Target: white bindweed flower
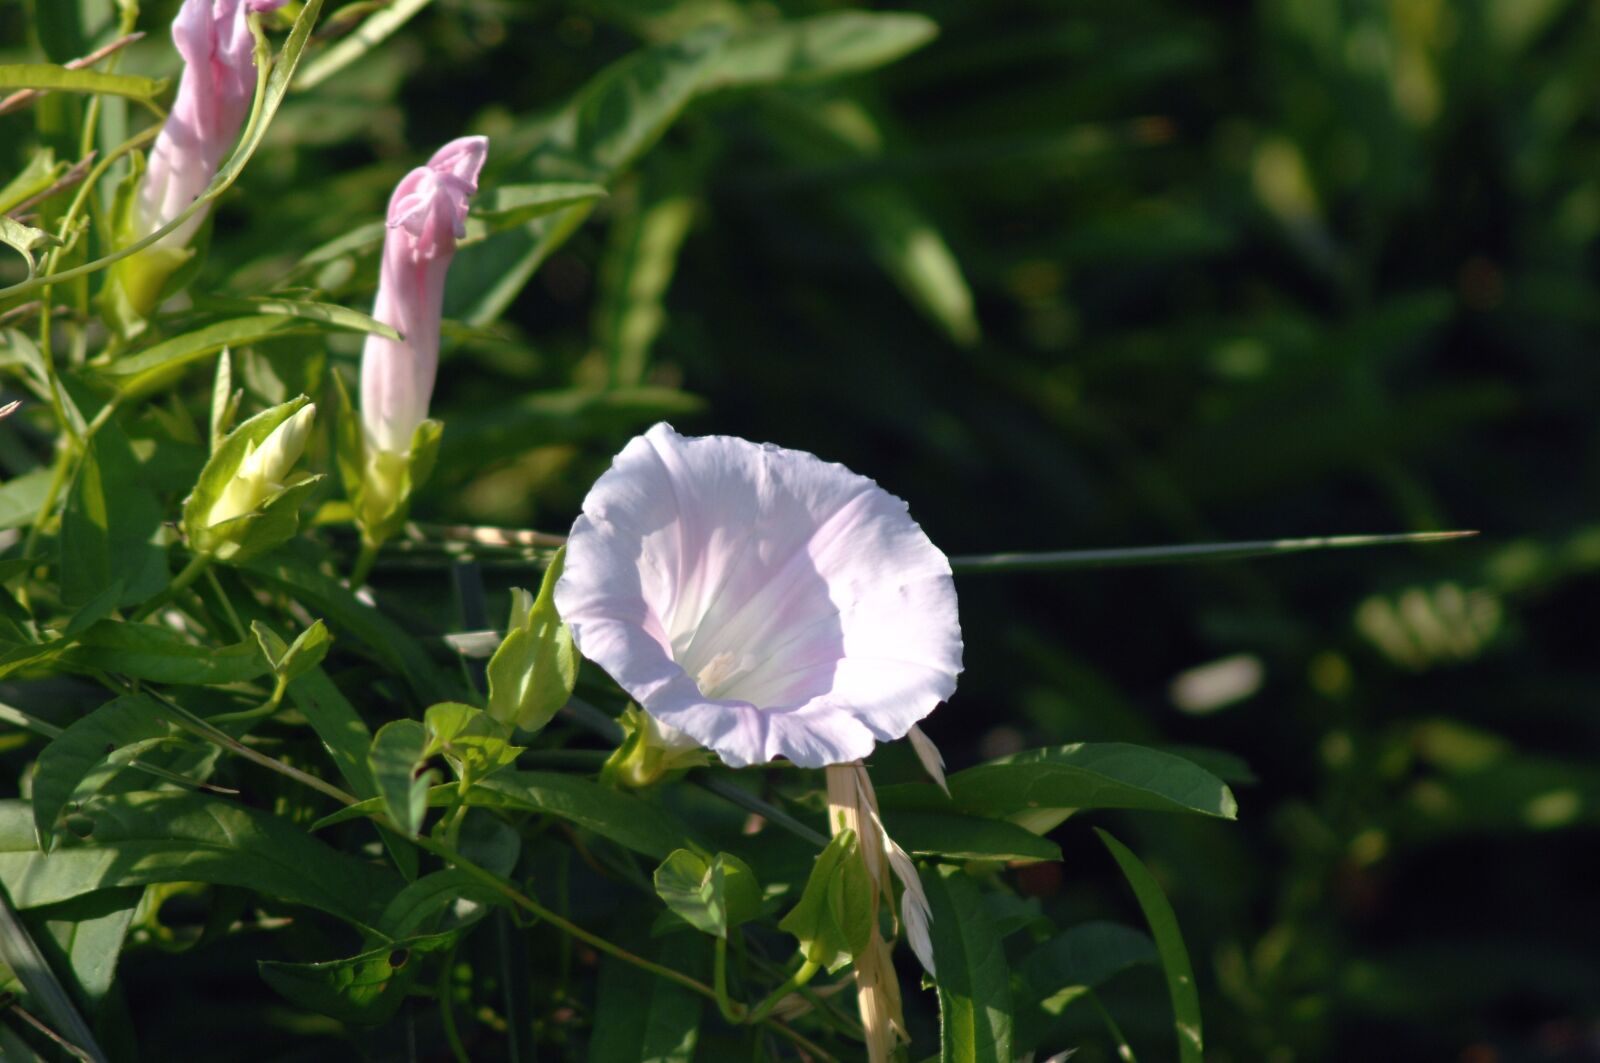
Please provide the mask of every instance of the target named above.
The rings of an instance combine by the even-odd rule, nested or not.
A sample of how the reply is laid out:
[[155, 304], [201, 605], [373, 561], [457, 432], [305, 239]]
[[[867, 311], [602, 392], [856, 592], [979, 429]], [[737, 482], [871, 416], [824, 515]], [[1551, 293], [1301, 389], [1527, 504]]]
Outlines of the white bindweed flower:
[[271, 496], [281, 490], [303, 451], [310, 435], [316, 410], [315, 404], [307, 404], [277, 426], [260, 444], [249, 449], [239, 467], [211, 508], [206, 521], [207, 526], [214, 526], [252, 512]]
[[730, 766], [742, 767], [783, 757], [808, 768], [851, 762], [869, 755], [876, 742], [898, 739], [954, 691], [963, 651], [950, 563], [908, 515], [906, 504], [866, 478], [805, 453], [723, 436], [685, 437], [660, 423], [628, 444], [590, 491], [568, 541], [565, 571], [555, 591], [555, 602], [580, 651], [607, 671], [653, 718], [714, 750]]

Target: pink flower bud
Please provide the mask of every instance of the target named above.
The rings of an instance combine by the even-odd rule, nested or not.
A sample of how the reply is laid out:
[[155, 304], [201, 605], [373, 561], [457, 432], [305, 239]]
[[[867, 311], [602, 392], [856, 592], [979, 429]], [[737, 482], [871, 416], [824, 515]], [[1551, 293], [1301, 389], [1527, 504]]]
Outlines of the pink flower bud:
[[[252, 103], [257, 77], [253, 59], [254, 42], [246, 20], [249, 13], [276, 9], [286, 0], [186, 0], [173, 21], [172, 37], [185, 63], [174, 105], [151, 151], [135, 206], [133, 238], [142, 238], [171, 221], [207, 188], [238, 135]], [[179, 247], [186, 245], [203, 222], [205, 211], [199, 212], [161, 242], [164, 246]]]
[[401, 455], [409, 452], [414, 432], [426, 417], [436, 374], [445, 277], [459, 238], [464, 235], [466, 215], [488, 149], [487, 137], [462, 137], [442, 147], [425, 166], [414, 169], [400, 181], [390, 201], [379, 285], [372, 316], [399, 331], [404, 339], [396, 342], [371, 333], [365, 343], [361, 377], [361, 411], [366, 441], [371, 448]]

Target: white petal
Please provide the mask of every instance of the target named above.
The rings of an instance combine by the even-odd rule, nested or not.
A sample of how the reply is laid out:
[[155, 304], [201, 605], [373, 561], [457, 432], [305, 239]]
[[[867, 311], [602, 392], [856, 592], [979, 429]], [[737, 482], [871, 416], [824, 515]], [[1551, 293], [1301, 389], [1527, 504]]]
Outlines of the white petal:
[[783, 757], [809, 767], [865, 757], [876, 741], [897, 738], [952, 693], [962, 664], [959, 624], [948, 562], [909, 516], [905, 504], [863, 477], [804, 453], [727, 437], [685, 438], [662, 423], [629, 443], [592, 489], [569, 539], [566, 567], [555, 598], [581, 652], [607, 670], [652, 715], [716, 750], [728, 763], [741, 766]]

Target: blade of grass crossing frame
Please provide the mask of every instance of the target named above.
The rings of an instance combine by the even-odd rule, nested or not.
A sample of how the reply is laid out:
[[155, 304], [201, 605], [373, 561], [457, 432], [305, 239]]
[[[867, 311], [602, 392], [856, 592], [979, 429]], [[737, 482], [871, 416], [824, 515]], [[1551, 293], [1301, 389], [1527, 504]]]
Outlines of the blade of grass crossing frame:
[[1474, 537], [1478, 531], [1467, 530], [1375, 535], [1322, 536], [1306, 538], [1072, 551], [1001, 553], [950, 557], [953, 571], [958, 574], [1065, 570], [1085, 568], [1104, 568], [1239, 560], [1323, 550], [1406, 544], [1417, 545]]
[[1109, 850], [1132, 888], [1154, 938], [1173, 1005], [1175, 1030], [1178, 1043], [1180, 1063], [1203, 1063], [1203, 1040], [1199, 999], [1192, 966], [1172, 907], [1154, 877], [1134, 853], [1104, 830], [1096, 828], [1096, 832]]
[[67, 992], [26, 930], [4, 890], [0, 888], [0, 959], [13, 971], [36, 1005], [64, 1039], [81, 1053], [81, 1058], [102, 1063], [106, 1058]]

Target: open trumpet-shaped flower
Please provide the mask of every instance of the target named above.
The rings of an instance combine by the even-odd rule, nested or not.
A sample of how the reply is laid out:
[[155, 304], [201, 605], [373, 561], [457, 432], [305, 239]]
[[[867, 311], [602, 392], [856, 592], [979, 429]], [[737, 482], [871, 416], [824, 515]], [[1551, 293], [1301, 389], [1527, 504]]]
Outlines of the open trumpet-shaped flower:
[[629, 443], [591, 490], [569, 538], [565, 571], [555, 591], [556, 604], [580, 651], [603, 668], [655, 718], [717, 752], [736, 768], [784, 757], [801, 766], [818, 767], [861, 759], [880, 741], [898, 739], [954, 691], [963, 647], [949, 562], [909, 516], [905, 503], [862, 476], [809, 454], [729, 437], [685, 438], [663, 423]]

